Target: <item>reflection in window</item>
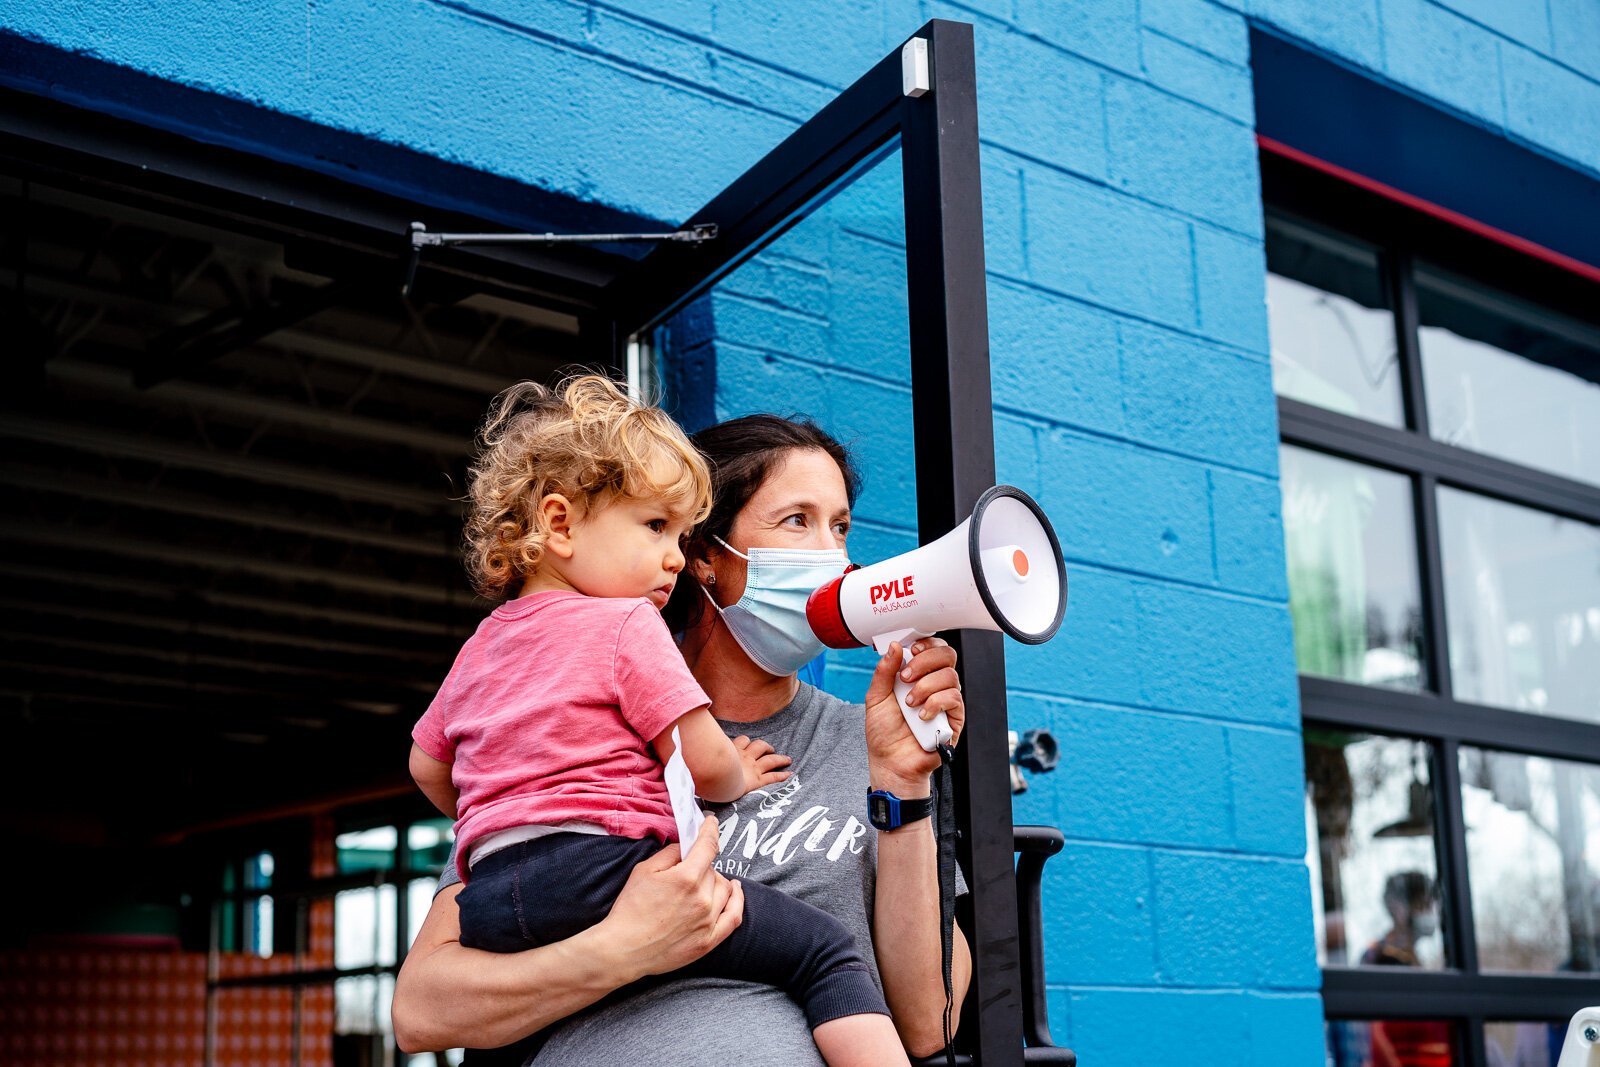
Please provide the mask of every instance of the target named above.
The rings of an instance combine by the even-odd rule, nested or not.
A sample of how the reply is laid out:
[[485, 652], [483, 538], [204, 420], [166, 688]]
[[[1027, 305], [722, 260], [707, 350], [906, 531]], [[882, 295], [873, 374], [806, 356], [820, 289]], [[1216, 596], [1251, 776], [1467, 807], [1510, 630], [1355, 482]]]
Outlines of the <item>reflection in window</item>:
[[1394, 426], [1404, 426], [1393, 316], [1384, 293], [1376, 252], [1300, 224], [1269, 217], [1266, 242], [1268, 267], [1267, 289], [1272, 369], [1276, 393], [1282, 396]]
[[1469, 872], [1481, 967], [1485, 970], [1532, 972], [1595, 972], [1600, 968], [1600, 767], [1463, 747], [1460, 752]]
[[1297, 662], [1300, 672], [1361, 683], [1413, 689], [1422, 687], [1421, 615], [1410, 485], [1404, 476], [1287, 445], [1281, 448], [1281, 484], [1292, 619]]
[[1565, 1037], [1565, 1025], [1560, 1022], [1487, 1022], [1484, 1027], [1488, 1067], [1557, 1067], [1561, 1045]]
[[1600, 484], [1600, 385], [1592, 380], [1600, 363], [1600, 334], [1592, 328], [1519, 307], [1509, 299], [1435, 272], [1419, 270], [1417, 280], [1421, 354], [1430, 432], [1436, 439], [1572, 478]]
[[1441, 968], [1445, 962], [1439, 919], [1436, 855], [1428, 746], [1422, 742], [1307, 727], [1305, 734], [1308, 837], [1315, 924], [1320, 964], [1324, 966], [1403, 966]]
[[1438, 495], [1445, 596], [1452, 678], [1458, 699], [1600, 722], [1600, 528], [1442, 486]]
[[1457, 1035], [1453, 1023], [1434, 1020], [1394, 1020], [1362, 1021], [1327, 1020], [1325, 1031], [1327, 1064], [1331, 1067], [1454, 1067], [1459, 1063]]

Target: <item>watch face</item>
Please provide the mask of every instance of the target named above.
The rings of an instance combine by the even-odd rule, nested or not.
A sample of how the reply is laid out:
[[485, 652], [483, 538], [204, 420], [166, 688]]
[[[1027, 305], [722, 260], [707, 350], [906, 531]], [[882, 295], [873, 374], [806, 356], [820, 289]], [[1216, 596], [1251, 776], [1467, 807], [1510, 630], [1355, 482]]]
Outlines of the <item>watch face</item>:
[[890, 808], [887, 798], [882, 796], [870, 796], [869, 801], [869, 819], [876, 826], [886, 826], [890, 820]]

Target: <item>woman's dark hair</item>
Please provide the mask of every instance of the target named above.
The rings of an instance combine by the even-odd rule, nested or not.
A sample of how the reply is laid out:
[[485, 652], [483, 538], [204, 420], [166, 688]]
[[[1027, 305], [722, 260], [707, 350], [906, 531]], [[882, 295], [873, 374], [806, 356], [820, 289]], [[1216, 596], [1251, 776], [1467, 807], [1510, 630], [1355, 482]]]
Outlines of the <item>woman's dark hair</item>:
[[[727, 538], [733, 522], [789, 451], [814, 449], [825, 453], [838, 464], [850, 504], [854, 506], [862, 481], [846, 447], [804, 415], [787, 418], [770, 414], [751, 414], [716, 424], [693, 434], [690, 439], [708, 461], [712, 477], [712, 506], [708, 517], [692, 531], [684, 550], [688, 561], [704, 558], [715, 537]], [[662, 613], [670, 629], [677, 632], [697, 624], [706, 601], [687, 565]]]

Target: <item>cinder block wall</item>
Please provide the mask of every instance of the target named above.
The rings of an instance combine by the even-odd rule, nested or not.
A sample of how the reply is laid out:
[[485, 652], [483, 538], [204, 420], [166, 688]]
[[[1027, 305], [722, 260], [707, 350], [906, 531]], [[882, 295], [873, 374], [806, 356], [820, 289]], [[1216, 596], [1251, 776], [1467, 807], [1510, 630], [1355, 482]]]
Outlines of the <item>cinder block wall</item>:
[[[1600, 175], [1600, 9], [1590, 0], [973, 0], [966, 4], [876, 0], [610, 0], [281, 0], [244, 5], [175, 0], [155, 8], [112, 0], [0, 0], [0, 27], [67, 51], [668, 222], [684, 217], [930, 16], [974, 22], [977, 32], [999, 473], [1046, 501], [1072, 560], [1072, 607], [1062, 640], [1012, 657], [1012, 724], [1054, 729], [1068, 759], [1017, 803], [1017, 819], [1060, 824], [1071, 843], [1051, 869], [1046, 906], [1052, 1022], [1088, 1063], [1185, 1063], [1313, 1066], [1322, 1060], [1304, 845], [1296, 687], [1284, 582], [1247, 30], [1252, 21], [1577, 168]], [[903, 434], [871, 413], [905, 401], [887, 350], [851, 338], [845, 273], [869, 260], [815, 247], [775, 259], [704, 308], [699, 354], [718, 356], [718, 415], [760, 406], [808, 409], [863, 444], [871, 481], [856, 552], [865, 559], [909, 545]], [[210, 119], [203, 105], [179, 115], [109, 93], [91, 71], [45, 85], [1, 63], [0, 80], [322, 169], [339, 167]], [[350, 179], [404, 189], [406, 175], [340, 171]]]

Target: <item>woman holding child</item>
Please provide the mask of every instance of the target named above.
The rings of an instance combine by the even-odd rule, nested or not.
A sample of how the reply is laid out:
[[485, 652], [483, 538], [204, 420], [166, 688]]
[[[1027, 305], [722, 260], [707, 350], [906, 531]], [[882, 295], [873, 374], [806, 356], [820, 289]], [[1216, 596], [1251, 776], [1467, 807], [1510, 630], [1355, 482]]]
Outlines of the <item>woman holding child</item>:
[[[842, 446], [811, 423], [752, 415], [707, 429], [693, 439], [711, 467], [710, 513], [691, 530], [683, 515], [663, 515], [662, 531], [679, 521], [688, 535], [681, 555], [663, 552], [663, 580], [647, 590], [587, 594], [652, 599], [682, 640], [676, 651], [649, 635], [662, 686], [687, 694], [671, 712], [699, 712], [705, 701], [732, 745], [743, 784], [716, 793], [742, 797], [713, 807], [724, 841], [719, 857], [710, 821], [698, 840], [647, 852], [618, 872], [593, 923], [541, 947], [498, 955], [461, 945], [460, 884], [448, 873], [397, 981], [394, 1010], [397, 1039], [406, 1050], [505, 1045], [543, 1029], [542, 1067], [634, 1061], [708, 1065], [739, 1056], [783, 1063], [820, 1063], [805, 1008], [776, 986], [720, 977], [700, 959], [737, 929], [745, 910], [744, 885], [771, 887], [826, 912], [848, 933], [881, 989], [900, 1038], [914, 1055], [941, 1047], [944, 1008], [935, 841], [926, 818], [886, 832], [868, 825], [864, 792], [871, 787], [908, 799], [926, 797], [938, 758], [922, 751], [905, 726], [891, 689], [898, 651], [880, 661], [863, 705], [848, 705], [797, 680], [796, 670], [818, 651], [789, 587], [824, 569], [816, 585], [841, 571], [857, 477]], [[913, 646], [913, 704], [948, 713], [958, 732], [964, 710], [952, 650], [934, 639]], [[561, 594], [528, 575], [497, 615]], [[572, 543], [627, 500], [626, 495], [590, 512], [578, 507], [564, 521], [577, 531]], [[970, 955], [957, 930], [952, 981], [958, 1008], [970, 977]], [[694, 964], [697, 977], [672, 977], [587, 1010], [625, 985]], [[692, 741], [683, 732], [689, 763], [723, 758], [720, 738]], [[769, 908], [763, 889], [751, 919]]]

